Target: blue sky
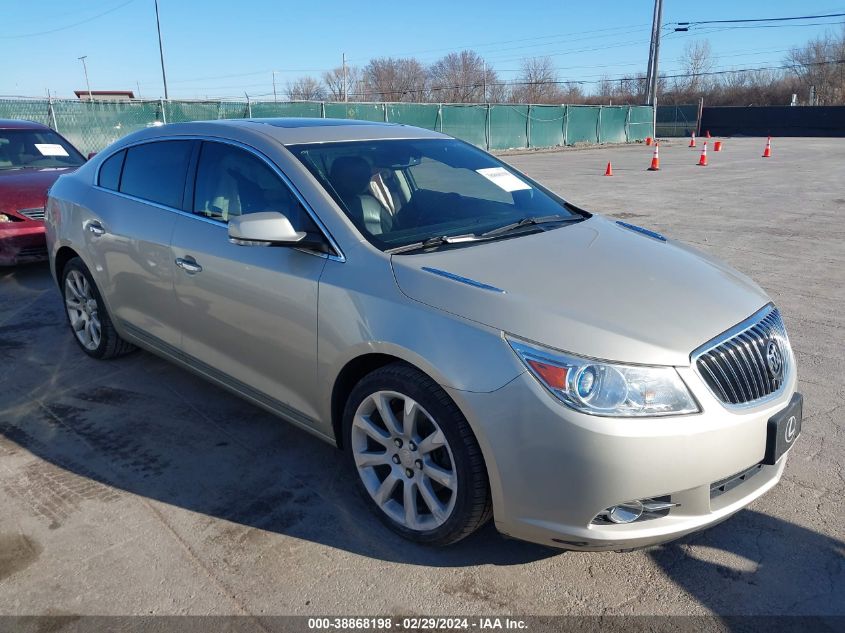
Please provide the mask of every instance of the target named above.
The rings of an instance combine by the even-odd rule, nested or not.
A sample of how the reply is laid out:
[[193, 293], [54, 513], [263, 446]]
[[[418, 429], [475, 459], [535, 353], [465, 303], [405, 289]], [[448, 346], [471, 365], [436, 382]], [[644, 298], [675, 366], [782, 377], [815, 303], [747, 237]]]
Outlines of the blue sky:
[[[519, 0], [485, 2], [428, 0], [283, 2], [268, 0], [159, 0], [170, 98], [272, 95], [272, 73], [275, 69], [280, 93], [287, 80], [339, 66], [344, 51], [350, 64], [363, 65], [373, 56], [414, 56], [427, 63], [451, 51], [472, 48], [484, 56], [505, 80], [516, 77], [521, 57], [551, 55], [562, 79], [587, 81], [645, 71], [653, 2], [649, 0], [578, 2]], [[0, 0], [0, 95], [45, 96], [47, 89], [60, 96], [73, 96], [73, 90], [86, 87], [79, 57], [86, 54], [92, 89], [137, 89], [145, 99], [163, 95], [153, 0]], [[677, 71], [685, 43], [698, 39], [710, 39], [716, 70], [779, 65], [788, 49], [828, 30], [841, 30], [844, 18], [830, 18], [820, 27], [801, 21], [776, 28], [717, 29], [700, 27], [688, 33], [667, 33], [661, 44], [661, 72]], [[664, 24], [685, 21], [791, 16], [845, 12], [845, 0], [690, 1], [664, 0]]]

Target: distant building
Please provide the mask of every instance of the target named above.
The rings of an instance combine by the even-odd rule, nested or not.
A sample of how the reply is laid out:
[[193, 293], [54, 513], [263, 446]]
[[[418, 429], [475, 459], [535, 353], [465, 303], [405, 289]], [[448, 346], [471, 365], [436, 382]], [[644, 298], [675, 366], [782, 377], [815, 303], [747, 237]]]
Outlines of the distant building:
[[[122, 100], [130, 100], [135, 98], [133, 91], [122, 91], [118, 90], [114, 91], [102, 90], [92, 90], [90, 93], [90, 100], [98, 101], [99, 100], [107, 101]], [[89, 90], [76, 90], [74, 92], [78, 99], [89, 101]]]

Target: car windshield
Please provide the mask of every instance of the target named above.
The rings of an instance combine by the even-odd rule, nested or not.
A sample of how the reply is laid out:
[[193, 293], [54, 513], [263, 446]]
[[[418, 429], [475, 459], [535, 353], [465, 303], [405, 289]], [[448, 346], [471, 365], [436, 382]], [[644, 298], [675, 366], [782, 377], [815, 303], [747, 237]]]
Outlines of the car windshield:
[[14, 169], [37, 168], [76, 167], [86, 162], [84, 158], [73, 146], [60, 136], [51, 130], [33, 129], [0, 129], [0, 170]]
[[287, 148], [310, 170], [368, 240], [382, 250], [390, 250], [434, 239], [461, 236], [460, 245], [469, 244], [475, 238], [494, 239], [489, 233], [505, 226], [496, 236], [561, 225], [584, 217], [555, 195], [494, 157], [466, 143], [452, 139], [403, 139], [294, 145]]

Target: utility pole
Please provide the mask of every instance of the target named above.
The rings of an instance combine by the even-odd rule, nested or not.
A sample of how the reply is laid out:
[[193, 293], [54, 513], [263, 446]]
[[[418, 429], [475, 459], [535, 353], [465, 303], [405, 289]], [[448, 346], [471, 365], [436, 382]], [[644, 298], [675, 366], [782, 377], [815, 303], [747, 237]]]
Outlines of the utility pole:
[[659, 75], [659, 50], [663, 0], [655, 0], [654, 9], [652, 31], [646, 80], [647, 84], [646, 91], [646, 104], [653, 106], [653, 133], [656, 137], [656, 118], [658, 77]]
[[483, 102], [487, 104], [487, 81], [486, 64], [486, 60], [482, 60], [483, 66]]
[[272, 71], [272, 83], [273, 87], [274, 103], [277, 102], [276, 80], [275, 79], [277, 71]]
[[160, 24], [159, 13], [158, 0], [155, 0], [155, 6], [156, 20], [158, 35], [158, 39], [160, 54], [160, 58], [164, 91], [164, 99], [169, 100], [166, 76], [161, 33]]
[[646, 105], [655, 105], [658, 71], [658, 67], [660, 36], [662, 17], [662, 0], [655, 0], [654, 7], [653, 20], [646, 79]]
[[344, 102], [348, 102], [348, 97], [347, 74], [347, 70], [345, 52], [342, 55], [342, 66], [343, 94], [343, 98]]
[[89, 101], [93, 101], [92, 93], [91, 91], [89, 79], [87, 71], [87, 66], [86, 61], [87, 55], [77, 58], [82, 62], [87, 89]]

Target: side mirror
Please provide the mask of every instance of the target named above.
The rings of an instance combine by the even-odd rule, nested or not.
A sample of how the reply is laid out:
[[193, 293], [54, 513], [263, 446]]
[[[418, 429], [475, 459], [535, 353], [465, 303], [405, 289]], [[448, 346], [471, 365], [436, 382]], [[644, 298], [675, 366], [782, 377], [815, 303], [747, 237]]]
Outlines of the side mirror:
[[295, 231], [289, 220], [284, 214], [277, 212], [261, 212], [231, 217], [228, 223], [228, 235], [231, 242], [241, 245], [293, 245], [299, 243], [306, 237], [306, 233]]
[[229, 241], [235, 244], [243, 246], [289, 246], [310, 249], [325, 253], [329, 252], [329, 248], [322, 236], [316, 237], [308, 233], [295, 230], [286, 216], [279, 212], [260, 212], [231, 217], [228, 223], [228, 231]]
[[89, 152], [87, 156], [87, 160], [89, 161], [94, 157], [96, 156], [98, 152]]

